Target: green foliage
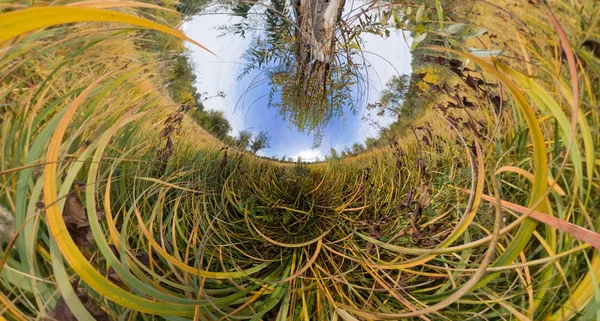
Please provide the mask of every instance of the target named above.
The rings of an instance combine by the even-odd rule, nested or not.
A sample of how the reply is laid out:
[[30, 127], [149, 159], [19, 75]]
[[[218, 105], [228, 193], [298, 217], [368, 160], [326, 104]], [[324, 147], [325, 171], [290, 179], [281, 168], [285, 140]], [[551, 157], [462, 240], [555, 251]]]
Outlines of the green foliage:
[[[197, 90], [195, 86], [196, 76], [190, 56], [182, 42], [174, 40], [172, 36], [152, 31], [143, 34], [143, 38], [136, 40], [141, 50], [160, 55], [165, 62], [160, 69], [162, 85], [166, 87], [173, 102], [186, 106], [191, 107], [189, 114], [198, 124], [210, 133], [227, 144], [233, 144], [233, 138], [227, 134], [232, 128], [223, 114], [213, 113], [204, 111], [203, 101], [216, 97], [224, 97], [226, 93], [220, 92], [213, 97], [203, 97]], [[174, 7], [185, 16], [191, 16], [199, 13], [209, 2], [205, 0], [184, 0], [177, 3]], [[163, 14], [164, 19], [168, 21], [173, 25], [180, 25], [182, 16], [168, 12]]]
[[[265, 35], [255, 37], [243, 57], [246, 65], [239, 78], [247, 76], [254, 72], [266, 75], [270, 88], [268, 106], [278, 109], [281, 115], [300, 131], [313, 134], [315, 147], [321, 145], [322, 131], [332, 118], [342, 116], [345, 111], [356, 112], [352, 88], [360, 79], [358, 63], [347, 62], [356, 51], [355, 49], [339, 50], [343, 46], [335, 45], [332, 62], [322, 62], [312, 57], [310, 46], [302, 42], [305, 38], [296, 25], [301, 23], [301, 16], [289, 8], [286, 1], [273, 1], [273, 7], [266, 10], [263, 20], [256, 26], [246, 23], [239, 23], [230, 28], [231, 32], [244, 36], [246, 29], [265, 28]], [[246, 16], [238, 12], [237, 16]]]
[[183, 104], [194, 107], [198, 111], [202, 112], [204, 109], [201, 99], [201, 95], [197, 91], [194, 85], [196, 78], [192, 68], [192, 63], [188, 54], [186, 52], [178, 55], [173, 58], [168, 72], [169, 78], [167, 81], [169, 92], [171, 97], [176, 103]]
[[261, 130], [254, 138], [251, 143], [250, 146], [250, 151], [255, 154], [260, 150], [265, 149], [270, 147], [270, 137], [267, 131], [263, 130]]
[[365, 147], [367, 150], [378, 147], [378, 138], [368, 137], [365, 141]]
[[195, 112], [193, 115], [194, 118], [202, 128], [206, 130], [216, 137], [223, 140], [227, 138], [231, 128], [229, 121], [225, 117], [223, 111], [210, 110], [206, 112]]
[[210, 0], [181, 0], [177, 3], [176, 8], [178, 12], [179, 12], [185, 16], [190, 17], [200, 13], [204, 8], [206, 5], [210, 3]]
[[[27, 33], [1, 44], [0, 71], [0, 230], [0, 315], [1, 320], [34, 320], [52, 317], [68, 320], [242, 319], [255, 320], [511, 320], [591, 320], [598, 315], [600, 264], [598, 232], [600, 125], [599, 56], [582, 44], [600, 33], [595, 17], [596, 1], [578, 0], [578, 4], [510, 5], [519, 19], [526, 19], [532, 34], [523, 31], [517, 19], [472, 20], [498, 33], [499, 44], [520, 35], [522, 48], [503, 47], [511, 56], [481, 59], [471, 54], [472, 50], [426, 49], [435, 59], [414, 74], [402, 104], [429, 90], [437, 109], [428, 109], [423, 117], [412, 117], [408, 135], [399, 135], [393, 130], [384, 130], [378, 148], [332, 162], [316, 164], [283, 164], [209, 142], [193, 122], [182, 122], [182, 113], [156, 79], [165, 56], [139, 51], [140, 33], [114, 25], [74, 24]], [[439, 31], [440, 21], [428, 22], [433, 16], [445, 17], [444, 29], [454, 21], [450, 4], [428, 1], [417, 20]], [[222, 117], [194, 108], [192, 112], [228, 137]], [[17, 31], [20, 26], [7, 24], [26, 4], [7, 3], [0, 22]], [[473, 12], [494, 18], [508, 9], [477, 2]], [[549, 12], [557, 14], [565, 26], [553, 22], [554, 33], [548, 30]], [[498, 44], [488, 35], [474, 42]], [[157, 157], [157, 150], [170, 151], [165, 159]], [[496, 107], [491, 98], [499, 97], [502, 106]], [[46, 10], [52, 4], [35, 2]], [[457, 76], [446, 77], [445, 68]]]
[[331, 160], [335, 160], [339, 159], [339, 156], [337, 150], [333, 148], [331, 148], [330, 147], [329, 156]]
[[381, 116], [387, 111], [395, 115], [401, 114], [403, 109], [403, 103], [408, 94], [410, 89], [413, 89], [409, 92], [413, 94], [415, 88], [410, 88], [410, 83], [411, 77], [407, 75], [400, 76], [393, 76], [386, 84], [386, 88], [381, 91], [379, 101], [375, 103], [369, 104], [368, 103], [367, 110], [378, 109], [378, 115]]
[[404, 75], [400, 76], [394, 76], [388, 81], [384, 90], [381, 95], [380, 102], [384, 108], [388, 108], [399, 105], [404, 99], [408, 90], [409, 86], [409, 79], [408, 75]]
[[362, 144], [358, 143], [354, 143], [351, 148], [352, 148], [352, 153], [353, 155], [357, 155], [364, 151], [365, 149], [365, 148]]
[[238, 148], [242, 150], [245, 150], [250, 147], [250, 144], [252, 140], [252, 133], [249, 129], [245, 129], [247, 130], [240, 131], [235, 139], [234, 145]]

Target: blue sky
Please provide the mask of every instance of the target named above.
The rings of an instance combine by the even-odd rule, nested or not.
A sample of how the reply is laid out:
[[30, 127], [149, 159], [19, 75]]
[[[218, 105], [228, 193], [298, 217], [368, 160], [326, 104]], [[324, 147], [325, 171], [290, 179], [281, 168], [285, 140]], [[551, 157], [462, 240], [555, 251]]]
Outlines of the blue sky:
[[205, 108], [223, 111], [232, 126], [232, 135], [236, 135], [239, 131], [249, 128], [253, 131], [267, 130], [271, 137], [271, 148], [261, 151], [260, 155], [281, 157], [285, 155], [295, 159], [299, 156], [306, 160], [322, 159], [332, 146], [339, 151], [356, 142], [363, 143], [367, 137], [377, 136], [378, 131], [361, 119], [368, 114], [384, 127], [395, 120], [389, 116], [379, 117], [365, 109], [367, 103], [378, 101], [380, 90], [384, 88], [388, 79], [394, 75], [407, 74], [411, 72], [410, 64], [411, 60], [409, 48], [400, 32], [392, 30], [389, 38], [384, 39], [377, 35], [363, 34], [364, 54], [368, 64], [369, 87], [363, 100], [357, 106], [357, 115], [345, 110], [343, 118], [332, 119], [325, 129], [321, 146], [312, 151], [313, 137], [292, 128], [279, 114], [277, 109], [267, 107], [267, 97], [258, 98], [269, 92], [270, 88], [267, 82], [246, 92], [254, 77], [251, 75], [237, 80], [244, 66], [242, 56], [250, 44], [252, 35], [247, 35], [246, 39], [233, 35], [219, 36], [223, 33], [216, 27], [236, 22], [239, 18], [221, 14], [207, 14], [197, 16], [183, 26], [184, 32], [193, 39], [201, 43], [215, 53], [216, 57], [198, 47], [188, 45], [194, 65], [194, 71], [197, 76], [196, 86], [199, 92], [212, 96], [221, 91], [225, 92], [226, 98], [213, 98], [204, 102]]

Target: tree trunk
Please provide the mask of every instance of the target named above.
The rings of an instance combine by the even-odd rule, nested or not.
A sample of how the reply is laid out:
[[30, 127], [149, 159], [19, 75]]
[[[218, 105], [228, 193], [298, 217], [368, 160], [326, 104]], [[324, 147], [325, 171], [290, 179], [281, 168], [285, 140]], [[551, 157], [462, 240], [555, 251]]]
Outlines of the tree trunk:
[[304, 63], [307, 64], [315, 60], [325, 63], [329, 63], [333, 57], [335, 42], [336, 27], [341, 18], [345, 0], [293, 0], [293, 4], [295, 19], [297, 25], [296, 34], [296, 38], [298, 42], [298, 52], [300, 60]]

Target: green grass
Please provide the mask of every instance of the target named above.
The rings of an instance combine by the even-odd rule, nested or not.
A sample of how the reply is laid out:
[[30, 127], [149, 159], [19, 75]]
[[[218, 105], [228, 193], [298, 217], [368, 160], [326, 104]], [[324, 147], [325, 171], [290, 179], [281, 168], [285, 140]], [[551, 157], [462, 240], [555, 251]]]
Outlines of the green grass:
[[[17, 237], [0, 246], [0, 319], [27, 320], [51, 316], [65, 318], [56, 306], [65, 305], [77, 320], [94, 320], [105, 314], [118, 320], [341, 320], [418, 319], [429, 320], [591, 320], [600, 317], [600, 277], [598, 205], [600, 201], [598, 84], [600, 60], [581, 44], [600, 38], [599, 13], [593, 0], [585, 0], [573, 5], [563, 3], [550, 5], [559, 23], [548, 28], [549, 9], [543, 5], [495, 7], [478, 2], [468, 18], [473, 27], [486, 27], [490, 32], [447, 47], [422, 49], [449, 59], [458, 59], [493, 86], [489, 91], [502, 96], [501, 113], [481, 95], [475, 111], [451, 111], [446, 115], [431, 106], [413, 121], [412, 128], [429, 127], [400, 135], [390, 130], [386, 146], [354, 156], [316, 164], [277, 163], [229, 148], [196, 126], [160, 84], [165, 65], [164, 53], [142, 50], [145, 35], [129, 25], [97, 22], [71, 24], [73, 15], [58, 18], [49, 29], [40, 17], [36, 22], [16, 4], [3, 4], [0, 23], [6, 30], [0, 41], [0, 203], [14, 218], [14, 226], [1, 225], [3, 233], [12, 229]], [[451, 25], [452, 10], [438, 0], [421, 10], [431, 34]], [[131, 14], [175, 25], [176, 19], [150, 9], [120, 8], [122, 22], [133, 22]], [[469, 48], [506, 51], [496, 60], [475, 57]], [[565, 48], [560, 36], [563, 29], [572, 49]], [[20, 25], [8, 25], [11, 15]]]

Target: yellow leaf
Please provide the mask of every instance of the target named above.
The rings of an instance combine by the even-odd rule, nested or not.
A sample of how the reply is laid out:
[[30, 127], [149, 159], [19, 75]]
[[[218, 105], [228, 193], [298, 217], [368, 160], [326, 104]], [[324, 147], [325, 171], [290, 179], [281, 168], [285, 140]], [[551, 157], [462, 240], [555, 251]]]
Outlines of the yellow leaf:
[[160, 31], [188, 41], [214, 54], [208, 49], [179, 31], [146, 19], [123, 13], [102, 9], [72, 6], [57, 6], [51, 7], [30, 8], [6, 13], [0, 15], [0, 43], [26, 33], [39, 29], [68, 23], [85, 22], [112, 22], [130, 24]]
[[115, 8], [132, 7], [153, 8], [158, 10], [162, 10], [177, 13], [177, 11], [152, 4], [134, 1], [108, 0], [91, 0], [89, 1], [84, 1], [72, 3], [67, 4], [66, 6], [80, 7], [97, 8]]

